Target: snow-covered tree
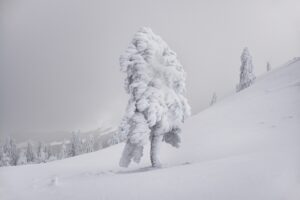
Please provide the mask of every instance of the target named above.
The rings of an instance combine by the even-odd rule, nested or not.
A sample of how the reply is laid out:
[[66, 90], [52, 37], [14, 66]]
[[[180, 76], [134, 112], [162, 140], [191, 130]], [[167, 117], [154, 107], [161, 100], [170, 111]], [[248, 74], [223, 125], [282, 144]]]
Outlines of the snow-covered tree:
[[35, 163], [36, 161], [36, 153], [35, 153], [32, 145], [31, 142], [28, 142], [25, 154], [26, 156], [27, 163]]
[[210, 106], [211, 106], [217, 102], [217, 97], [216, 93], [213, 93], [212, 100], [211, 98]]
[[272, 68], [271, 67], [270, 63], [268, 61], [266, 67], [268, 72], [271, 71]]
[[45, 150], [44, 149], [45, 153], [45, 155], [46, 163], [48, 161], [52, 154], [52, 151], [49, 144], [48, 144], [44, 146]]
[[67, 145], [65, 140], [61, 146], [59, 155], [59, 159], [62, 159], [67, 158], [69, 153], [68, 150]]
[[27, 160], [24, 150], [21, 150], [19, 154], [19, 159], [18, 157], [17, 165], [23, 165], [27, 164]]
[[94, 145], [95, 143], [93, 135], [89, 135], [86, 139], [83, 145], [84, 145], [84, 151], [85, 153], [89, 153], [94, 151]]
[[10, 160], [6, 153], [5, 153], [2, 145], [0, 145], [0, 167], [3, 166], [9, 166], [10, 164]]
[[108, 140], [108, 146], [110, 146], [120, 143], [119, 134], [118, 133], [120, 132], [116, 132], [112, 134], [111, 134], [109, 139]]
[[76, 156], [81, 154], [82, 152], [82, 142], [80, 136], [79, 138], [79, 134], [74, 132], [72, 135], [70, 143], [70, 156]]
[[44, 162], [46, 162], [48, 155], [47, 155], [48, 153], [46, 152], [46, 148], [44, 144], [45, 143], [39, 142], [37, 152], [37, 160], [39, 163]]
[[2, 160], [4, 155], [3, 148], [0, 142], [0, 166], [2, 166]]
[[45, 147], [46, 156], [46, 160], [47, 162], [50, 161], [57, 160], [57, 157], [53, 151], [53, 147], [52, 149], [51, 145], [47, 144]]
[[0, 148], [0, 167], [3, 166], [10, 166], [10, 159], [7, 154], [3, 151], [3, 147], [2, 150]]
[[18, 158], [19, 154], [17, 148], [17, 147], [14, 140], [10, 137], [8, 137], [5, 142], [3, 146], [3, 152], [4, 162], [9, 165], [17, 165]]
[[238, 86], [237, 84], [237, 92], [238, 92], [248, 87], [254, 83], [256, 78], [254, 74], [253, 69], [252, 58], [247, 47], [243, 50], [241, 57], [240, 77], [240, 82]]
[[139, 162], [143, 154], [143, 148], [150, 138], [151, 144], [150, 155], [152, 166], [156, 167], [161, 165], [158, 159], [158, 151], [160, 142], [164, 141], [176, 147], [179, 147], [181, 126], [186, 117], [190, 115], [190, 107], [184, 95], [185, 89], [185, 73], [182, 66], [178, 60], [175, 52], [171, 50], [167, 44], [158, 36], [154, 34], [150, 28], [141, 28], [135, 35], [132, 41], [126, 51], [120, 58], [121, 71], [126, 74], [125, 83], [125, 90], [130, 96], [124, 117], [119, 129], [119, 134], [127, 139], [120, 162], [120, 166], [127, 167], [131, 161]]
[[127, 130], [123, 128], [126, 126], [128, 126], [127, 122], [128, 121], [122, 120], [120, 125], [118, 131], [116, 131], [110, 135], [110, 138], [108, 140], [108, 146], [110, 146], [123, 142], [127, 139], [126, 134], [127, 133], [123, 133], [123, 130]]

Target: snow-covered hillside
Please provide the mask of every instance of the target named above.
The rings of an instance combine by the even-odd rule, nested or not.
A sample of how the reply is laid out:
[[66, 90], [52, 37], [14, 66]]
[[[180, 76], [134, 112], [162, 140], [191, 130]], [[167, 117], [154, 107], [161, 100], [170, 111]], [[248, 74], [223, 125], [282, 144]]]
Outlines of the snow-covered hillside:
[[[253, 86], [225, 99], [186, 121], [183, 131], [181, 148], [175, 149], [165, 144], [161, 150], [161, 161], [164, 166], [160, 169], [150, 169], [149, 155], [144, 155], [140, 165], [132, 165], [127, 169], [119, 168], [118, 164], [124, 144], [120, 144], [100, 151], [58, 161], [42, 164], [0, 168], [0, 200], [18, 199], [27, 200], [41, 199], [45, 200], [56, 199], [81, 199], [126, 199], [131, 200], [152, 199], [181, 199], [198, 200], [202, 199], [231, 200], [278, 200], [287, 199], [300, 200], [300, 60], [292, 64], [277, 69], [259, 78]], [[148, 147], [145, 152], [150, 152]]]

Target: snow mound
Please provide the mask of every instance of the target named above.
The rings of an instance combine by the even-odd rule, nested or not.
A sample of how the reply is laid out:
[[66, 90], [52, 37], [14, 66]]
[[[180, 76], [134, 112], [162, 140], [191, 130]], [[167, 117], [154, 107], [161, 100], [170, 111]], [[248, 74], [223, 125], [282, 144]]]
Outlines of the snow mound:
[[[54, 199], [149, 199], [190, 199], [208, 199], [253, 200], [300, 199], [300, 133], [300, 61], [298, 60], [258, 78], [255, 84], [244, 90], [217, 103], [213, 106], [186, 121], [183, 128], [181, 148], [175, 149], [165, 144], [161, 150], [161, 160], [163, 167], [159, 169], [150, 168], [149, 156], [145, 154], [140, 165], [134, 165], [127, 169], [119, 168], [118, 164], [124, 144], [120, 144], [100, 151], [49, 163], [43, 164], [0, 168], [0, 192], [1, 200], [16, 199], [30, 200], [37, 199], [49, 200]], [[149, 153], [149, 146], [144, 151]]]

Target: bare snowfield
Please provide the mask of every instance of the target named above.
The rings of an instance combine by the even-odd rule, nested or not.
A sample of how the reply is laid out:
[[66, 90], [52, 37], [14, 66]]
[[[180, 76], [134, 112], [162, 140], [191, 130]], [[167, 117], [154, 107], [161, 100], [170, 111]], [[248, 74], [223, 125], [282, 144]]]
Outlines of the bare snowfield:
[[292, 64], [274, 70], [258, 78], [254, 85], [217, 103], [211, 107], [187, 120], [183, 128], [181, 148], [175, 149], [164, 143], [161, 149], [161, 161], [164, 167], [157, 169], [150, 169], [149, 147], [145, 149], [143, 159], [139, 165], [133, 164], [127, 169], [120, 168], [118, 164], [124, 145], [120, 144], [103, 150], [75, 157], [43, 164], [6, 167], [0, 168], [0, 200], [36, 200], [97, 199], [101, 200], [126, 199], [131, 200], [152, 199], [225, 200], [286, 200], [300, 200], [300, 194], [300, 60]]

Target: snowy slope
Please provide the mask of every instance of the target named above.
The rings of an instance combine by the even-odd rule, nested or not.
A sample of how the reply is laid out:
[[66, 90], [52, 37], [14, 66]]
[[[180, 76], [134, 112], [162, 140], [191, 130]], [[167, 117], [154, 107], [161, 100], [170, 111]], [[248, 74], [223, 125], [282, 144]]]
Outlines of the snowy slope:
[[291, 64], [275, 70], [259, 78], [255, 85], [218, 103], [188, 120], [184, 125], [181, 148], [175, 149], [164, 144], [161, 150], [161, 161], [164, 165], [162, 169], [152, 170], [148, 167], [150, 163], [147, 149], [140, 165], [132, 165], [127, 169], [118, 168], [118, 162], [123, 148], [123, 144], [118, 145], [96, 152], [58, 161], [42, 164], [0, 168], [0, 200], [17, 199], [27, 200], [41, 199], [45, 200], [56, 199], [133, 199], [190, 199], [254, 200], [300, 199], [300, 72], [300, 61]]

